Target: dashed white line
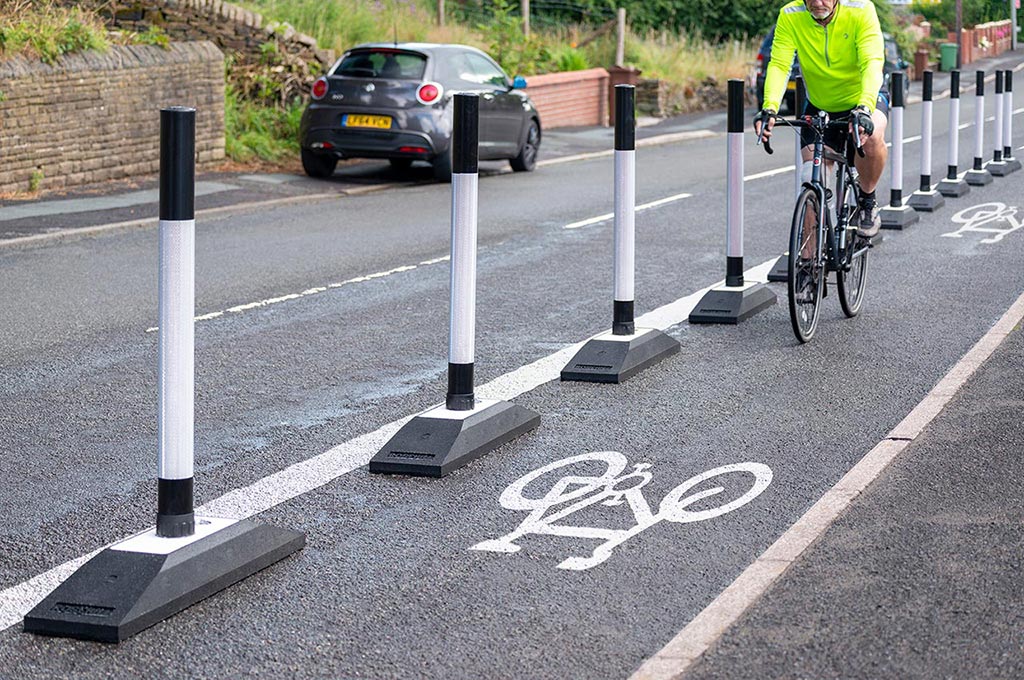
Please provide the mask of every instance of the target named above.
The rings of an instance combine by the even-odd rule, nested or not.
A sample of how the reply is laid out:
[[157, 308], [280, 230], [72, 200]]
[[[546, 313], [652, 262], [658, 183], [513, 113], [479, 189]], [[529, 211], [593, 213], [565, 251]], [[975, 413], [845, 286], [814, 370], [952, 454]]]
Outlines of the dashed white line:
[[[650, 209], [668, 204], [691, 197], [693, 194], [685, 193], [680, 193], [647, 203], [635, 206], [635, 212], [641, 212]], [[563, 229], [576, 229], [613, 219], [615, 213], [609, 213], [571, 223], [563, 226]]]

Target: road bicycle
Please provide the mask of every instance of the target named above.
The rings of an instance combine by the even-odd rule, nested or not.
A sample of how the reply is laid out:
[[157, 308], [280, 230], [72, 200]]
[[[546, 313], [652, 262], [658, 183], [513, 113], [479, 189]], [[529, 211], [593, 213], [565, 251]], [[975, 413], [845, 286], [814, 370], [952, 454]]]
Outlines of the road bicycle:
[[[795, 205], [789, 243], [788, 268], [788, 297], [790, 317], [795, 335], [802, 344], [811, 341], [817, 325], [822, 299], [828, 295], [827, 280], [829, 272], [835, 272], [840, 303], [845, 316], [852, 318], [858, 314], [863, 303], [870, 250], [873, 246], [872, 240], [860, 237], [852, 221], [860, 203], [861, 191], [853, 153], [864, 154], [857, 126], [843, 138], [843, 148], [834, 151], [823, 146], [826, 130], [837, 128], [848, 129], [853, 119], [847, 116], [831, 119], [825, 111], [815, 116], [792, 119], [777, 118], [776, 123], [790, 126], [798, 130], [806, 128], [814, 132], [811, 179], [804, 183]], [[823, 172], [822, 161], [835, 164], [834, 189], [827, 185], [829, 173]], [[766, 151], [772, 153], [768, 139], [762, 137]]]

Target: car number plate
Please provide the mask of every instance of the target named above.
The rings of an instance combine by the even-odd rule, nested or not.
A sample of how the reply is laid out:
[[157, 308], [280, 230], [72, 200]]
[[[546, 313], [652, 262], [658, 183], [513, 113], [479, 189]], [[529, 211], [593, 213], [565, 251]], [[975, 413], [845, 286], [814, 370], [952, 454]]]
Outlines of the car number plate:
[[348, 127], [365, 127], [383, 129], [387, 129], [391, 127], [391, 116], [367, 115], [360, 115], [350, 114], [345, 116], [343, 122], [343, 126]]

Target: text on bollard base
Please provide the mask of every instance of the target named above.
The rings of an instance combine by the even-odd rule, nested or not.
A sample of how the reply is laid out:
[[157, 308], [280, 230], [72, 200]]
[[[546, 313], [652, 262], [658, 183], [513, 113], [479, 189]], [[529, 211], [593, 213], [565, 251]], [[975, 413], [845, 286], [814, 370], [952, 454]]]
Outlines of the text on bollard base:
[[152, 529], [104, 550], [87, 562], [30, 612], [24, 619], [24, 631], [32, 633], [105, 642], [120, 642], [281, 560], [304, 547], [305, 537], [303, 533], [240, 520], [201, 518], [196, 521], [196, 533], [182, 538], [160, 538]]
[[777, 300], [775, 293], [762, 283], [749, 283], [739, 287], [722, 287], [710, 290], [703, 297], [688, 318], [690, 324], [737, 324], [775, 304]]
[[609, 383], [621, 383], [646, 368], [680, 351], [680, 343], [660, 330], [652, 329], [638, 329], [634, 335], [616, 335], [608, 333], [593, 338], [583, 346], [561, 372], [561, 380]]
[[416, 476], [442, 477], [540, 425], [540, 416], [532, 411], [505, 401], [478, 400], [473, 410], [457, 411], [441, 406], [426, 411], [405, 424], [371, 460], [369, 466], [370, 473], [400, 474]]

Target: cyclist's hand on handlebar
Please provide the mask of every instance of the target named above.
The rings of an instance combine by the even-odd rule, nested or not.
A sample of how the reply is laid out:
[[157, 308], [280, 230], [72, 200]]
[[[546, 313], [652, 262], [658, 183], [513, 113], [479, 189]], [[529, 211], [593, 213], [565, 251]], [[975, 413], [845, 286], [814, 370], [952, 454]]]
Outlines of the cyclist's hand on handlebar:
[[758, 137], [758, 144], [764, 142], [766, 152], [770, 154], [773, 153], [770, 143], [771, 134], [776, 121], [777, 112], [770, 109], [763, 109], [756, 114], [754, 118], [754, 130]]
[[[860, 135], [871, 136], [874, 131], [874, 123], [872, 119], [871, 114], [867, 108], [863, 106], [859, 106], [853, 110], [854, 121], [858, 127]], [[851, 133], [854, 131], [851, 128]]]

